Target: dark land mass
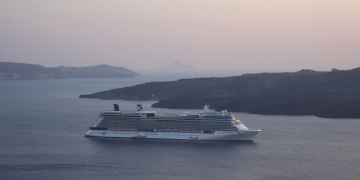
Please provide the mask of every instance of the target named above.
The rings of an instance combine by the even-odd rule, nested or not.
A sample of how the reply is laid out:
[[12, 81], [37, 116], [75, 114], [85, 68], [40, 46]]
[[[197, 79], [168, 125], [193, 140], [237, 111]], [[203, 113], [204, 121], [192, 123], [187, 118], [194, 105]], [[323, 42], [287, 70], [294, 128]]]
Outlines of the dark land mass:
[[47, 79], [52, 79], [75, 78], [132, 78], [139, 75], [138, 73], [122, 67], [116, 67], [102, 64], [102, 65], [91, 66], [85, 67], [70, 67], [62, 66], [54, 68], [47, 68], [40, 65], [35, 64], [17, 63], [4, 62], [0, 62], [0, 80], [24, 80]]
[[248, 74], [240, 76], [217, 78], [206, 78], [186, 79], [170, 82], [154, 82], [85, 95], [80, 95], [80, 98], [115, 99], [136, 100], [148, 100], [155, 99], [160, 101], [152, 105], [154, 107], [167, 108], [198, 109], [205, 103], [209, 104], [214, 108], [218, 110], [225, 110], [236, 112], [247, 112], [257, 114], [298, 115], [314, 115], [319, 117], [334, 118], [360, 118], [360, 68], [342, 71], [336, 70], [329, 72], [320, 72], [309, 70], [302, 70], [298, 72], [290, 73], [270, 73]]
[[46, 68], [40, 65], [35, 64], [17, 63], [4, 62], [0, 62], [0, 80], [22, 80], [43, 79], [57, 79], [62, 78], [59, 71], [56, 71], [56, 69], [52, 70], [53, 69]]
[[62, 66], [55, 68], [56, 70], [60, 71], [61, 75], [66, 78], [132, 78], [136, 76], [139, 76], [139, 74], [135, 72], [125, 68], [121, 67], [116, 67], [103, 64], [101, 65], [82, 67], [70, 67]]

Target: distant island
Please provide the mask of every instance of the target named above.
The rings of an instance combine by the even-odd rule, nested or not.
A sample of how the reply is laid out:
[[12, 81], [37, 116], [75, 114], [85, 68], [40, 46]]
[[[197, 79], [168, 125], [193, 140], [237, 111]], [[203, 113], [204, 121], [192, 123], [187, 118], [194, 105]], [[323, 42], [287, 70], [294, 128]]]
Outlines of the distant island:
[[0, 80], [16, 80], [23, 79], [27, 80], [38, 79], [57, 79], [61, 78], [59, 72], [54, 71], [37, 64], [16, 63], [6, 62], [0, 62]]
[[132, 78], [139, 75], [138, 73], [122, 67], [116, 67], [103, 64], [94, 66], [81, 67], [61, 66], [53, 68], [47, 68], [40, 65], [34, 64], [19, 63], [5, 62], [0, 62], [0, 80], [22, 80], [53, 79], [76, 78]]
[[82, 67], [60, 66], [53, 69], [60, 72], [61, 76], [65, 78], [132, 78], [136, 76], [139, 76], [139, 74], [135, 72], [125, 68], [121, 67], [116, 67], [103, 64], [99, 65]]
[[236, 112], [247, 112], [255, 114], [296, 115], [314, 115], [319, 117], [332, 118], [360, 118], [360, 68], [349, 70], [334, 70], [330, 72], [319, 72], [311, 70], [302, 70], [297, 72], [287, 73], [269, 73], [245, 74], [241, 76], [237, 76], [221, 78], [207, 78], [185, 79], [169, 82], [152, 82], [129, 87], [121, 88], [79, 96], [81, 98], [117, 99], [132, 100], [150, 100], [155, 99], [159, 101], [151, 106], [155, 107], [166, 108], [197, 109], [205, 103], [209, 104], [214, 108], [218, 110], [226, 110]]

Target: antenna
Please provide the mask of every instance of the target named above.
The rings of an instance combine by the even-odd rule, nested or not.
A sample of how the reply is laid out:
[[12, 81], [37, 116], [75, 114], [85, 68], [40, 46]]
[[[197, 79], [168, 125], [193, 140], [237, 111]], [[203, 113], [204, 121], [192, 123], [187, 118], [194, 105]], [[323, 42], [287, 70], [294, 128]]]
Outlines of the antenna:
[[208, 112], [210, 108], [210, 106], [205, 103], [204, 110], [204, 111]]

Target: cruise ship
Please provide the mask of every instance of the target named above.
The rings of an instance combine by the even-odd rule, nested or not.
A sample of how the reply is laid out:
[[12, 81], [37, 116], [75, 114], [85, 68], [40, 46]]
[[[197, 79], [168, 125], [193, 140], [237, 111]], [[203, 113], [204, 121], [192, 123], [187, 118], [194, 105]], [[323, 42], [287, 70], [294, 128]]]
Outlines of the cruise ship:
[[209, 104], [204, 106], [204, 110], [197, 114], [190, 114], [187, 112], [178, 115], [174, 114], [167, 114], [161, 115], [154, 111], [144, 111], [141, 104], [137, 105], [137, 111], [120, 111], [118, 104], [114, 104], [114, 110], [104, 112], [99, 114], [99, 117], [95, 123], [91, 126], [85, 136], [90, 137], [128, 138], [139, 139], [163, 139], [186, 140], [251, 140], [262, 130], [258, 129], [249, 129], [239, 120], [233, 115], [225, 110], [218, 112], [210, 110]]

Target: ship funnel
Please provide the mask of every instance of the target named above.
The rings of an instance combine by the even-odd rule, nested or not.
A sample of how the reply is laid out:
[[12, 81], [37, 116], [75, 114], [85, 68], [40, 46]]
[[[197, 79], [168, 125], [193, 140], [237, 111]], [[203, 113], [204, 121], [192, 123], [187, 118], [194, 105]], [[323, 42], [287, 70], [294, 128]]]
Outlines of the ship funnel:
[[143, 109], [141, 104], [138, 104], [137, 106], [137, 110], [140, 111], [144, 110]]
[[119, 108], [118, 104], [113, 104], [114, 106], [114, 111], [120, 111]]

